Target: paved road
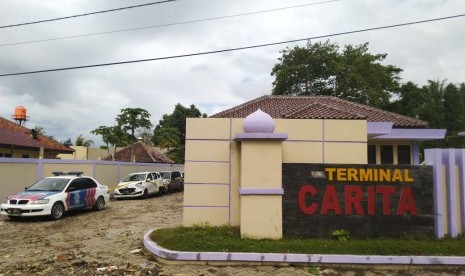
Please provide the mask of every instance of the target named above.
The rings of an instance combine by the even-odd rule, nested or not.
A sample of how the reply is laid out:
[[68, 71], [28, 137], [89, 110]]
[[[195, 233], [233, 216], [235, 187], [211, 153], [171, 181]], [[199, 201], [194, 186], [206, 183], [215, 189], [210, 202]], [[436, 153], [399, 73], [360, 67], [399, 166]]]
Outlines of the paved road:
[[151, 254], [144, 251], [141, 238], [149, 229], [178, 226], [182, 224], [182, 193], [173, 193], [168, 195], [154, 197], [144, 200], [134, 200], [112, 201], [103, 211], [89, 211], [69, 213], [60, 221], [50, 221], [46, 219], [27, 219], [12, 221], [5, 217], [0, 217], [0, 276], [5, 275], [162, 275], [166, 276], [209, 275], [237, 276], [248, 275], [342, 275], [465, 275], [465, 268], [426, 268], [406, 267], [382, 269], [378, 267], [365, 266], [356, 268], [350, 267], [318, 266], [313, 265], [297, 266], [273, 266], [225, 265], [173, 263], [158, 262]]

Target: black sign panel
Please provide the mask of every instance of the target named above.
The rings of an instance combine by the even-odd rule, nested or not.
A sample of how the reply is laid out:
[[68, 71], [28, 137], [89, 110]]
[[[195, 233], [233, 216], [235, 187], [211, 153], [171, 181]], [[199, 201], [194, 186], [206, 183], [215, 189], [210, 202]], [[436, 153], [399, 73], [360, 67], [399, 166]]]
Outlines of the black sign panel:
[[434, 234], [433, 197], [432, 166], [392, 165], [302, 164], [283, 164], [283, 230], [284, 236], [294, 236], [330, 238], [333, 231], [341, 229], [349, 231], [351, 237], [394, 237], [424, 235], [430, 236]]

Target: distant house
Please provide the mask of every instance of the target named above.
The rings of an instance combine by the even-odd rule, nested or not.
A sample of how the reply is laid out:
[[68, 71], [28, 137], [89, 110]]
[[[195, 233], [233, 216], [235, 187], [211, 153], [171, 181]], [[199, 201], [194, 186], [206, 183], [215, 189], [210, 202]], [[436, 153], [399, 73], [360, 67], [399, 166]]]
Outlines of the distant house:
[[34, 132], [34, 131], [8, 120], [0, 117], [0, 157], [23, 158], [35, 158], [56, 159], [58, 154], [65, 153], [74, 153], [73, 149], [58, 142], [51, 138]]
[[243, 118], [260, 109], [275, 119], [306, 119], [351, 120], [366, 120], [367, 124], [368, 164], [419, 164], [419, 145], [420, 141], [443, 139], [445, 135], [446, 129], [430, 129], [427, 122], [376, 108], [329, 96], [272, 96], [266, 95], [213, 115], [212, 118]]
[[118, 151], [114, 155], [114, 159], [112, 155], [102, 158], [102, 160], [113, 161], [129, 162], [148, 163], [155, 163], [174, 164], [175, 162], [158, 151], [142, 142], [143, 141], [139, 141], [135, 143]]

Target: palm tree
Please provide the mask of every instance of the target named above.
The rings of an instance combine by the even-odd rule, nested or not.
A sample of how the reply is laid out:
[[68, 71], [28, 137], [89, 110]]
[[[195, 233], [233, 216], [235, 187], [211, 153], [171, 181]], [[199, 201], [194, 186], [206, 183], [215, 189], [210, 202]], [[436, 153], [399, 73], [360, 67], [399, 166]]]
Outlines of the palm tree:
[[77, 146], [81, 146], [88, 147], [94, 144], [95, 143], [91, 140], [86, 140], [82, 134], [80, 134], [76, 137], [75, 144]]

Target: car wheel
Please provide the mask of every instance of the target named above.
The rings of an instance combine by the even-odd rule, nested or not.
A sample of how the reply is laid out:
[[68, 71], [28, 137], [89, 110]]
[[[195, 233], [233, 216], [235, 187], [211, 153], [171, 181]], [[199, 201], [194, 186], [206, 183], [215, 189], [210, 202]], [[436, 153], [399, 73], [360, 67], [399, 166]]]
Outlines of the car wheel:
[[182, 182], [179, 184], [178, 191], [181, 192], [184, 190], [184, 185]]
[[105, 205], [105, 201], [103, 197], [100, 196], [96, 201], [94, 206], [92, 207], [96, 210], [99, 211], [103, 209]]
[[145, 189], [142, 197], [144, 199], [148, 198], [148, 191], [149, 190]]
[[56, 220], [57, 220], [61, 219], [64, 213], [65, 209], [64, 210], [64, 205], [60, 202], [55, 202], [51, 210], [51, 216], [50, 214], [51, 219]]

